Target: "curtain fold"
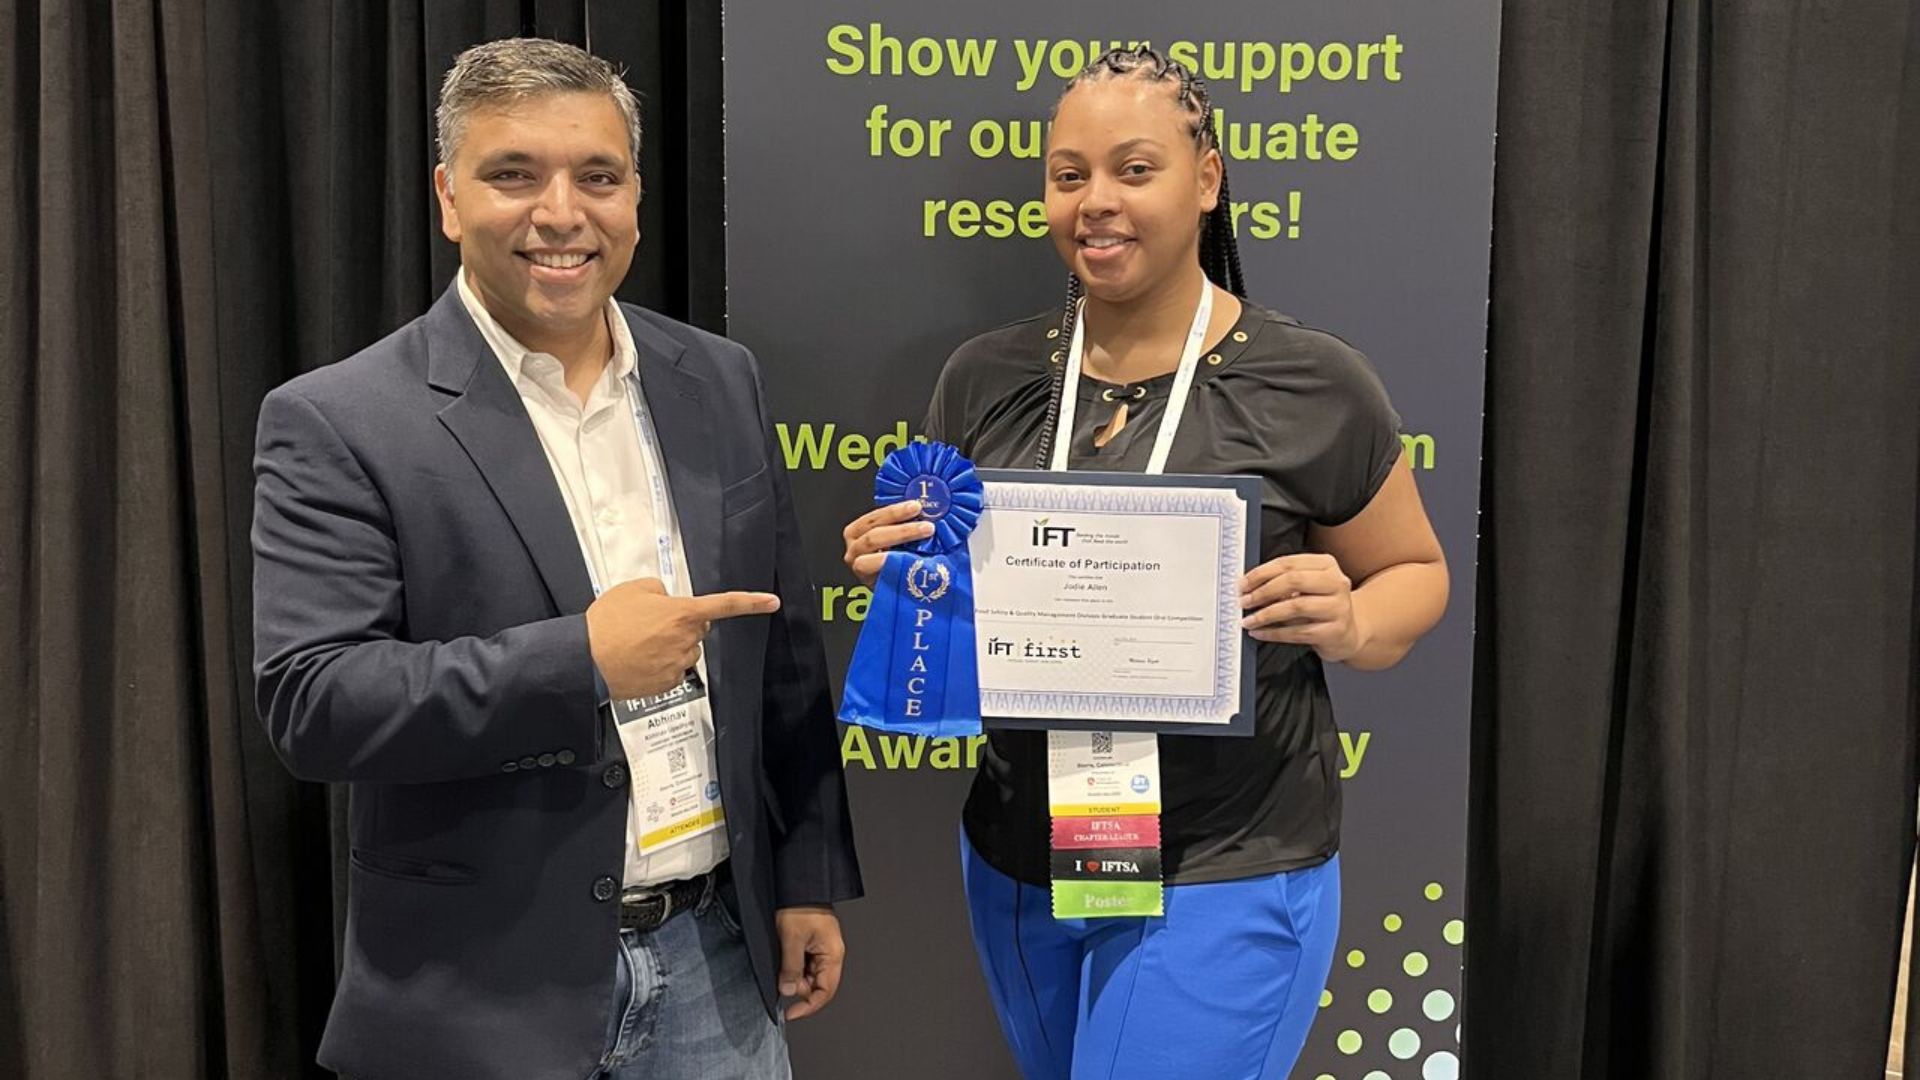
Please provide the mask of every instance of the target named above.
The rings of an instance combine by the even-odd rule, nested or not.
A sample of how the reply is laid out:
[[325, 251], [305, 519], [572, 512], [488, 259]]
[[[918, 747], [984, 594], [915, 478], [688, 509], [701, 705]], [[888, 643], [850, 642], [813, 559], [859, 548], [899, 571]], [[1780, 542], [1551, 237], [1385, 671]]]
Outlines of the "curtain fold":
[[235, 698], [224, 483], [218, 343], [214, 333], [204, 36], [198, 4], [159, 2], [11, 4], [4, 17], [16, 45], [3, 108], [16, 138], [1, 241], [10, 259], [0, 343], [10, 455], [0, 470], [10, 537], [0, 591], [12, 616], [0, 672], [13, 712], [0, 737], [0, 852], [8, 1000], [0, 1026], [0, 1073], [23, 1076], [213, 1076], [263, 1060], [278, 1036], [247, 1006], [261, 991], [249, 845], [233, 832], [243, 800], [241, 711]]
[[1920, 463], [1920, 347], [1911, 312], [1920, 247], [1910, 220], [1920, 148], [1912, 126], [1920, 101], [1914, 11], [1905, 3], [1671, 3], [1508, 5], [1504, 27], [1489, 368], [1470, 921], [1480, 929], [1468, 967], [1467, 1069], [1485, 1077], [1877, 1077], [1884, 1062], [1912, 836], [1917, 725], [1913, 705], [1916, 465]]

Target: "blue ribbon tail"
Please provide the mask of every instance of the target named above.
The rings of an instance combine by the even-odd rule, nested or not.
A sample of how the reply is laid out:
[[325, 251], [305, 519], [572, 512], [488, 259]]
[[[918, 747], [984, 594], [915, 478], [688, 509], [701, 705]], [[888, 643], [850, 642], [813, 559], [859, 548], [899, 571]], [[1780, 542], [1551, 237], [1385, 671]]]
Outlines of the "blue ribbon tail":
[[[980, 734], [979, 695], [969, 558], [963, 548], [952, 556], [919, 556], [899, 551], [890, 552], [879, 575], [845, 683], [839, 714], [840, 720], [892, 733], [941, 737]], [[906, 575], [916, 563], [945, 568], [949, 586], [937, 600], [917, 600], [907, 588]]]

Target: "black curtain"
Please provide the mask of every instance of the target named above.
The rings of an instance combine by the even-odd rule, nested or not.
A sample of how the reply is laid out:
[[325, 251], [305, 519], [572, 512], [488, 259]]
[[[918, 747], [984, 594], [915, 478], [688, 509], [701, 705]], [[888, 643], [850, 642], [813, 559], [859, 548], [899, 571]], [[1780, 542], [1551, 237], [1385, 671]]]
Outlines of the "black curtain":
[[[1916, 782], [1916, 537], [1920, 514], [1920, 21], [1908, 3], [1665, 0], [1509, 3], [1503, 35], [1476, 717], [1466, 1074], [1473, 1078], [1877, 1077], [1889, 1024]], [[622, 296], [718, 330], [724, 311], [718, 3], [452, 0], [264, 4], [243, 0], [0, 0], [0, 115], [7, 127], [0, 289], [0, 698], [0, 1076], [308, 1077], [334, 974], [333, 797], [285, 777], [251, 715], [248, 544], [252, 420], [268, 387], [360, 348], [424, 309], [455, 267], [432, 208], [430, 110], [438, 80], [460, 47], [528, 32], [576, 41], [626, 65], [647, 109], [642, 252]]]
[[206, 32], [198, 5], [160, 2], [6, 4], [0, 13], [9, 52], [0, 90], [9, 154], [0, 237], [7, 269], [0, 277], [0, 425], [7, 451], [0, 475], [6, 545], [0, 549], [0, 696], [6, 701], [0, 751], [0, 1072], [10, 1076], [225, 1075], [237, 1050], [265, 1053], [272, 1034], [251, 1004], [267, 982], [256, 962], [255, 866], [246, 831], [244, 747], [254, 725], [230, 692], [245, 651], [231, 633], [229, 515], [219, 429], [246, 421], [221, 401], [214, 325]]
[[1920, 502], [1920, 228], [1920, 17], [1908, 1], [1621, 0], [1611, 3], [1507, 4], [1502, 45], [1482, 547], [1465, 1059], [1470, 1077], [1873, 1078], [1884, 1069], [1915, 816], [1915, 521]]

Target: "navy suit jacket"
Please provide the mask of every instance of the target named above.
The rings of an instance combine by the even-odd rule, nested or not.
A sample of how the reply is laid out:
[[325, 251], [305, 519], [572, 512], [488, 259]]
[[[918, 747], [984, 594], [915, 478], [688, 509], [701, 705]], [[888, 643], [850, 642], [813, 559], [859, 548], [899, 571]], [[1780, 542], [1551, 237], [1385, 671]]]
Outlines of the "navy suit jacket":
[[[268, 395], [260, 416], [255, 464], [255, 670], [258, 707], [281, 759], [297, 777], [350, 784], [350, 879], [344, 962], [319, 1061], [362, 1080], [434, 1077], [579, 1080], [599, 1062], [613, 990], [629, 791], [627, 760], [598, 698], [584, 615], [593, 589], [557, 484], [515, 387], [451, 287], [428, 313], [354, 357], [295, 379]], [[782, 596], [778, 614], [717, 621], [705, 648], [734, 881], [747, 948], [769, 1011], [775, 1006], [775, 908], [847, 900], [860, 893], [823, 652], [785, 474], [777, 455], [754, 361], [744, 347], [635, 307], [622, 305], [639, 355], [638, 374], [659, 434], [694, 591], [763, 590]]]

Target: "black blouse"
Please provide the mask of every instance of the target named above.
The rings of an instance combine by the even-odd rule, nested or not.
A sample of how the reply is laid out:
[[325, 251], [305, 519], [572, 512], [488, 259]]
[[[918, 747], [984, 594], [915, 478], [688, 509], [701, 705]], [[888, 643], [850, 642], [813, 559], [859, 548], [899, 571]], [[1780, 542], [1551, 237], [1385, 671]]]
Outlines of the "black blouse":
[[[1263, 479], [1260, 561], [1303, 551], [1308, 524], [1341, 524], [1365, 509], [1400, 455], [1399, 421], [1370, 362], [1339, 338], [1245, 302], [1228, 335], [1205, 350], [1166, 466], [1167, 473], [1254, 475]], [[1172, 885], [1234, 880], [1316, 865], [1331, 857], [1338, 848], [1340, 808], [1338, 735], [1319, 657], [1308, 647], [1260, 642], [1256, 652], [1255, 734], [1251, 737], [1161, 736], [1163, 867]], [[926, 427], [929, 437], [954, 445], [981, 467], [1030, 468], [1035, 464], [1055, 363], [1066, 347], [1057, 310], [987, 332], [963, 344], [949, 359], [934, 391]], [[963, 813], [968, 837], [988, 863], [1017, 880], [1043, 885], [1050, 875], [1045, 733], [993, 729]], [[1173, 381], [1172, 373], [1123, 387], [1082, 374], [1069, 457], [1070, 469], [1137, 472], [1145, 468]], [[1129, 421], [1103, 448], [1092, 444], [1124, 400]]]

